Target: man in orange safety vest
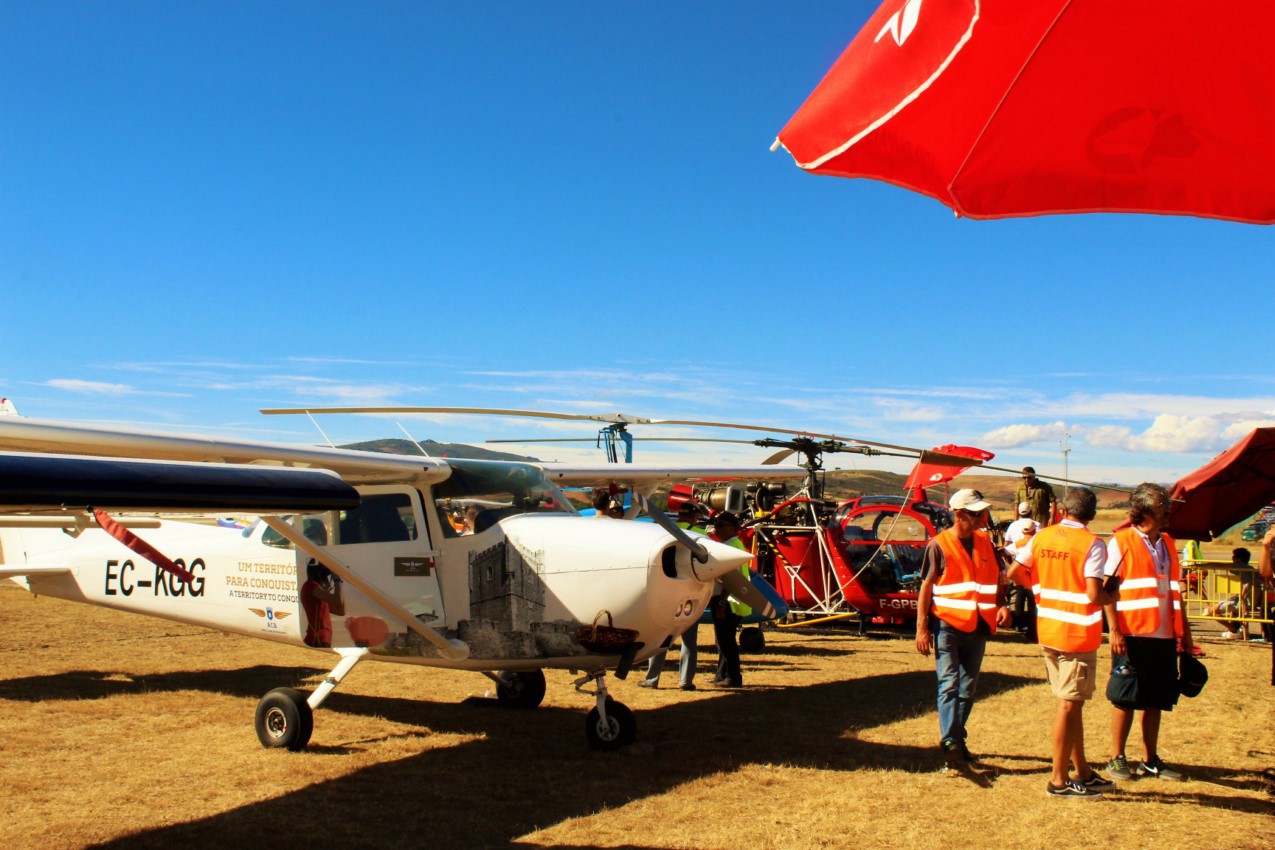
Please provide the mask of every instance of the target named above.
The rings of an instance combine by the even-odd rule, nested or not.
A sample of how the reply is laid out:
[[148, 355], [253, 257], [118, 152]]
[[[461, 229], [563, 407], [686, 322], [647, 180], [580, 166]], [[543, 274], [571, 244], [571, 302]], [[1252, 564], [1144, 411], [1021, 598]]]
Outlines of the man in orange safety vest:
[[1003, 572], [1000, 554], [983, 528], [985, 516], [990, 507], [977, 490], [965, 489], [956, 492], [949, 501], [955, 525], [932, 539], [924, 552], [922, 583], [919, 591], [916, 648], [926, 657], [934, 648], [938, 686], [937, 704], [940, 726], [940, 748], [946, 770], [974, 760], [966, 745], [966, 729], [987, 640], [998, 626], [1010, 623], [1010, 611], [1005, 605]]
[[[1045, 792], [1051, 796], [1096, 800], [1115, 783], [1092, 770], [1084, 751], [1083, 706], [1094, 692], [1097, 675], [1097, 652], [1102, 640], [1102, 606], [1118, 600], [1117, 579], [1104, 588], [1104, 571], [1108, 548], [1086, 527], [1096, 514], [1097, 499], [1091, 489], [1076, 487], [1069, 489], [1063, 500], [1063, 521], [1042, 529], [1022, 544], [1008, 573], [1012, 580], [1032, 590], [1037, 604], [1037, 637], [1044, 656], [1048, 679], [1057, 704], [1052, 731], [1052, 775]], [[1069, 765], [1075, 767], [1075, 778], [1069, 776]]]
[[[1182, 774], [1164, 764], [1157, 750], [1162, 712], [1172, 710], [1179, 696], [1177, 652], [1192, 653], [1193, 641], [1181, 596], [1181, 570], [1175, 541], [1161, 531], [1167, 524], [1171, 498], [1163, 486], [1147, 482], [1136, 487], [1130, 499], [1129, 518], [1133, 526], [1114, 533], [1108, 545], [1108, 572], [1121, 571], [1121, 598], [1105, 607], [1111, 635], [1111, 646], [1114, 657], [1125, 656], [1136, 672], [1137, 692], [1135, 702], [1113, 702], [1112, 734], [1114, 755], [1107, 768], [1115, 778], [1129, 778], [1134, 775], [1180, 781]], [[1135, 771], [1130, 771], [1124, 749], [1138, 710], [1143, 712], [1141, 728], [1146, 758]]]

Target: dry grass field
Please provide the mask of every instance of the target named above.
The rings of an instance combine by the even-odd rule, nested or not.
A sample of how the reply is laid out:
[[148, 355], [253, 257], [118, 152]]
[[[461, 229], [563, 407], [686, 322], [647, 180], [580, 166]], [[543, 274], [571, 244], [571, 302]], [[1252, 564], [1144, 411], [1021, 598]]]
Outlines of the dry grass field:
[[[969, 745], [984, 758], [975, 771], [954, 775], [936, 773], [933, 667], [901, 634], [859, 637], [840, 631], [769, 632], [766, 652], [745, 657], [745, 690], [639, 690], [636, 676], [615, 684], [614, 693], [638, 713], [639, 744], [615, 754], [588, 752], [582, 731], [587, 699], [571, 691], [568, 673], [551, 671], [545, 706], [534, 712], [505, 711], [479, 700], [489, 685], [481, 676], [367, 663], [355, 671], [318, 714], [312, 747], [302, 754], [262, 750], [250, 724], [258, 696], [278, 685], [312, 686], [326, 671], [328, 656], [81, 605], [35, 597], [0, 581], [0, 848], [240, 846], [278, 848], [426, 846], [453, 847], [1046, 847], [1269, 848], [1275, 802], [1267, 775], [1275, 768], [1275, 689], [1269, 685], [1270, 646], [1206, 642], [1211, 683], [1166, 718], [1161, 752], [1189, 775], [1184, 783], [1130, 782], [1095, 803], [1046, 798], [1048, 730], [1053, 710], [1037, 651], [1017, 637], [998, 638], [988, 649]], [[1109, 710], [1101, 700], [1087, 709], [1086, 726], [1091, 758], [1107, 758]]]

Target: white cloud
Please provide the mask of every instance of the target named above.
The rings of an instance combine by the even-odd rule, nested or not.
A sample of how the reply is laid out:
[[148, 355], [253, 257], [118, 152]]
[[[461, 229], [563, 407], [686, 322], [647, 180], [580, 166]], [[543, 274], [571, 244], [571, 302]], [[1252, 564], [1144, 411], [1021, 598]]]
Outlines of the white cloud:
[[51, 379], [37, 385], [83, 394], [99, 396], [146, 396], [175, 398], [180, 397], [186, 397], [186, 394], [178, 393], [142, 390], [127, 384], [112, 383], [79, 379]]
[[108, 395], [128, 395], [136, 393], [136, 389], [130, 385], [77, 379], [53, 379], [43, 382], [44, 386], [75, 392]]
[[979, 446], [991, 449], [1002, 449], [1018, 447], [1062, 439], [1068, 431], [1066, 424], [1060, 421], [1041, 425], [1015, 424], [995, 429], [986, 433], [979, 438]]
[[1191, 416], [1165, 413], [1156, 416], [1151, 426], [1140, 434], [1125, 426], [1101, 426], [1085, 430], [1086, 443], [1094, 446], [1114, 448], [1134, 452], [1216, 452], [1227, 448], [1255, 428], [1275, 426], [1275, 420], [1252, 418], [1250, 414], [1226, 416]]

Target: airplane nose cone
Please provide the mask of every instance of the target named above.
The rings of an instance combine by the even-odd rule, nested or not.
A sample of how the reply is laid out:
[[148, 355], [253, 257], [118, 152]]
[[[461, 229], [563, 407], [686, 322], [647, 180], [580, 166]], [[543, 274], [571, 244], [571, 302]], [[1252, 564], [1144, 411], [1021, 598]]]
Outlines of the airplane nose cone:
[[708, 563], [702, 563], [692, 558], [692, 569], [697, 579], [704, 582], [713, 581], [751, 561], [753, 557], [751, 553], [707, 538], [701, 537], [696, 539], [708, 550], [709, 558]]

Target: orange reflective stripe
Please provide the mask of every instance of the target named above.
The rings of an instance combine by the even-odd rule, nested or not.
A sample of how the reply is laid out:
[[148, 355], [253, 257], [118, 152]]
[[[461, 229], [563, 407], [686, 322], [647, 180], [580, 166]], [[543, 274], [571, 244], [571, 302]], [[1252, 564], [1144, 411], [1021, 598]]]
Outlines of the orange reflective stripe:
[[937, 579], [932, 588], [933, 613], [959, 631], [974, 632], [980, 617], [989, 624], [992, 635], [996, 630], [996, 612], [999, 569], [994, 550], [987, 532], [975, 531], [973, 559], [965, 550], [954, 530], [948, 529], [934, 538], [944, 553], [944, 574]]
[[[1136, 529], [1128, 528], [1114, 534], [1122, 556], [1122, 579], [1119, 599], [1116, 604], [1117, 626], [1122, 634], [1136, 636], [1155, 632], [1159, 627], [1160, 608], [1154, 557]], [[1174, 635], [1182, 637], [1180, 565], [1174, 539], [1161, 533], [1169, 558], [1169, 589]]]

